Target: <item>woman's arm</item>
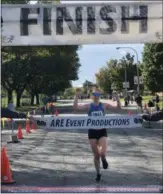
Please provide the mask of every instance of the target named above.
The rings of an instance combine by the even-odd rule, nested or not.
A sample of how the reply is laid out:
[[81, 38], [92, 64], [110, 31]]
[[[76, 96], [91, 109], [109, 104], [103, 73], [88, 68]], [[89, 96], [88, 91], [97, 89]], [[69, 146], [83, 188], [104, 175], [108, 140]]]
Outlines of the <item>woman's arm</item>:
[[115, 106], [107, 103], [104, 103], [104, 108], [107, 109], [112, 108], [116, 108], [121, 109], [121, 104], [119, 96], [118, 95], [114, 97], [116, 97], [116, 102]]
[[88, 110], [89, 104], [79, 105], [78, 102], [78, 95], [75, 95], [74, 100], [74, 104], [73, 105], [74, 109], [79, 110]]

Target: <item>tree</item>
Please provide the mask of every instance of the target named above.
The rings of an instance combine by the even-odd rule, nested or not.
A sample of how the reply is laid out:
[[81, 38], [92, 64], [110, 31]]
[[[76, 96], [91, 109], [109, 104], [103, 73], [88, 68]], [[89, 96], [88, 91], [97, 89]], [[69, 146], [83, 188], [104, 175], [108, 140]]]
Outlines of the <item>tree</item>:
[[[134, 55], [130, 55], [130, 53], [127, 53], [126, 56], [119, 60], [119, 62], [121, 66], [121, 70], [120, 77], [122, 78], [122, 82], [126, 81], [125, 80], [125, 69], [126, 67], [127, 77], [127, 82], [129, 82], [129, 88], [127, 89], [134, 90], [136, 89], [136, 85], [134, 83], [134, 76], [137, 76], [137, 65], [138, 65], [140, 64], [135, 64], [134, 61]], [[139, 74], [141, 77], [141, 71], [139, 68]]]
[[134, 56], [132, 56], [128, 53], [127, 52], [126, 56], [119, 60], [111, 59], [111, 60], [107, 62], [106, 66], [100, 69], [99, 71], [96, 75], [97, 82], [101, 89], [106, 93], [111, 93], [113, 89], [120, 91], [124, 90], [123, 89], [123, 83], [125, 80], [125, 69], [127, 72], [127, 81], [129, 82], [130, 88], [128, 89], [133, 89], [135, 88], [134, 83], [134, 77], [136, 74], [136, 64], [134, 64]]
[[[37, 99], [37, 104], [39, 104], [39, 94], [41, 93], [49, 95], [55, 95], [66, 88], [71, 86], [71, 80], [78, 80], [78, 72], [80, 65], [78, 54], [77, 52], [80, 47], [76, 45], [71, 46], [52, 46], [38, 47], [40, 46], [32, 47], [21, 47], [23, 46], [15, 47], [4, 47], [2, 54], [2, 84], [4, 88], [8, 91], [8, 100], [12, 99], [12, 92], [16, 90], [17, 96], [17, 106], [20, 106], [20, 102], [21, 96], [24, 90], [27, 89], [31, 96], [31, 104], [33, 104], [35, 95]], [[25, 4], [29, 2], [28, 0], [19, 1], [15, 0], [3, 0], [2, 3], [9, 3], [16, 4], [20, 3]], [[44, 2], [41, 0], [37, 2]], [[55, 2], [52, 0], [48, 2]]]
[[103, 69], [102, 67], [96, 75], [95, 74], [96, 78], [96, 81], [98, 85], [103, 91], [105, 93], [110, 93], [111, 91], [111, 77], [110, 75], [107, 67], [103, 67]]
[[65, 98], [72, 97], [75, 95], [75, 88], [71, 87], [72, 88], [67, 88], [64, 92], [64, 96]]
[[115, 89], [119, 90], [121, 89], [122, 81], [120, 75], [120, 67], [121, 67], [118, 62], [118, 60], [111, 59], [111, 60], [107, 62], [106, 66], [100, 69], [99, 71], [100, 72], [96, 74], [97, 82], [100, 87], [103, 91], [103, 92], [107, 93], [111, 93], [113, 88], [117, 88]]
[[154, 92], [158, 92], [163, 91], [163, 43], [155, 44], [151, 44], [147, 43], [149, 44], [145, 44], [143, 54], [142, 72], [145, 86], [146, 87], [151, 91]]
[[[33, 104], [34, 100], [34, 96], [36, 96], [36, 100], [40, 98], [37, 97], [40, 92], [43, 94], [47, 94], [50, 95], [49, 92], [52, 92], [52, 95], [57, 95], [59, 91], [64, 91], [65, 89], [66, 88], [70, 86], [70, 80], [74, 80], [78, 79], [78, 70], [80, 66], [78, 54], [77, 55], [78, 46], [65, 46], [59, 47], [55, 46], [51, 47], [52, 46], [48, 47], [43, 47], [41, 52], [40, 50], [39, 53], [46, 53], [46, 57], [41, 55], [40, 54], [41, 59], [39, 59], [43, 65], [41, 65], [43, 70], [42, 71], [35, 79], [33, 82], [28, 84], [28, 90], [31, 95], [31, 105]], [[52, 85], [53, 82], [53, 87], [48, 86], [46, 89], [46, 85]], [[37, 100], [37, 104], [39, 104], [38, 100]], [[38, 83], [37, 85], [34, 83]], [[51, 91], [49, 91], [50, 89], [51, 87]], [[40, 90], [41, 87], [41, 92]]]
[[[45, 47], [10, 47], [7, 53], [3, 52], [2, 55], [2, 83], [4, 87], [9, 93], [9, 96], [15, 90], [17, 94], [17, 106], [20, 107], [20, 99], [23, 92], [26, 87], [31, 95], [31, 104], [33, 104], [33, 99], [35, 94], [37, 100], [37, 104], [39, 104], [38, 96], [40, 92], [47, 94], [49, 94], [49, 89], [51, 88], [52, 92], [55, 96], [59, 91], [63, 91], [66, 88], [70, 86], [69, 81], [78, 79], [78, 70], [80, 66], [79, 59], [77, 51], [79, 47], [77, 46], [65, 46], [61, 47], [54, 46]], [[53, 83], [53, 87], [49, 87], [49, 82]]]
[[42, 92], [40, 92], [48, 96], [49, 96], [49, 97], [54, 95], [56, 97], [59, 92], [62, 92], [66, 89], [65, 88], [71, 87], [71, 85], [70, 81], [68, 81], [63, 78], [58, 80], [59, 79], [54, 79], [53, 75], [49, 80], [49, 75], [48, 77], [44, 77], [42, 81]]
[[123, 68], [119, 62], [118, 60], [112, 60], [114, 59], [110, 60], [107, 64], [107, 66], [108, 70], [111, 83], [111, 89], [114, 90], [121, 90], [122, 88], [122, 74]]
[[93, 91], [92, 90], [95, 85], [96, 84], [94, 84], [91, 82], [87, 80], [83, 83], [83, 91], [84, 89], [83, 93], [87, 95], [91, 95], [89, 94]]
[[39, 99], [39, 94], [41, 93], [42, 83], [40, 80], [41, 80], [40, 76], [38, 75], [39, 76], [35, 76], [35, 77], [32, 81], [32, 82], [27, 84], [26, 89], [30, 95], [31, 97], [31, 106], [35, 105], [34, 104], [34, 100], [36, 96], [36, 104], [38, 105], [40, 104]]
[[28, 83], [31, 83], [34, 77], [40, 73], [40, 63], [38, 63], [39, 59], [36, 55], [36, 52], [35, 47], [9, 47], [7, 54], [4, 52], [2, 52], [2, 84], [4, 87], [8, 92], [8, 100], [12, 100], [12, 92], [15, 90], [17, 94], [17, 104], [18, 108], [20, 106], [20, 102], [21, 96]]

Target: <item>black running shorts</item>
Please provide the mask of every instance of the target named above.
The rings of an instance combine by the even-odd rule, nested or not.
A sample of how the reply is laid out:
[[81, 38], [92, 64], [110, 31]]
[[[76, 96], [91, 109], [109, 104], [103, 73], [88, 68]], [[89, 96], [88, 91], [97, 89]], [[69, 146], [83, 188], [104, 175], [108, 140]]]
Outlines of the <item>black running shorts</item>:
[[105, 129], [96, 130], [94, 129], [89, 129], [88, 132], [88, 139], [97, 139], [98, 140], [103, 137], [107, 137], [107, 130]]

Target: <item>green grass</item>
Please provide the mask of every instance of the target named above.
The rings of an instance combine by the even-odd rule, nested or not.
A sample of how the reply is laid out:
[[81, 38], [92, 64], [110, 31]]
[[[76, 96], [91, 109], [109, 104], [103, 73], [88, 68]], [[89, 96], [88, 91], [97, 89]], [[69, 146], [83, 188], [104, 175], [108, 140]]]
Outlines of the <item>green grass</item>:
[[[143, 96], [143, 105], [148, 103], [148, 101], [153, 99], [155, 97], [153, 96]], [[163, 107], [163, 99], [161, 98], [160, 97], [160, 101], [159, 105], [162, 110]], [[124, 99], [122, 98], [120, 100], [122, 104], [124, 101]]]
[[[13, 101], [15, 106], [15, 110], [19, 112], [29, 112], [33, 110], [39, 108], [37, 107], [43, 106], [41, 99], [40, 101], [40, 105], [38, 105], [30, 106], [30, 99], [28, 98], [22, 98], [21, 100], [21, 104], [22, 102], [24, 103], [28, 103], [28, 105], [22, 106], [18, 108], [16, 106], [16, 97], [17, 96], [13, 95]], [[6, 96], [5, 98], [1, 98], [1, 106], [2, 108], [6, 108], [8, 103], [8, 100]], [[56, 105], [58, 105], [61, 103], [56, 103]]]
[[[28, 105], [26, 106], [22, 106], [18, 108], [14, 108], [17, 110], [15, 111], [24, 112], [28, 112], [38, 108], [39, 107], [38, 105], [32, 106]], [[143, 104], [148, 103], [148, 101], [152, 99], [154, 97], [152, 96], [143, 96]], [[1, 98], [1, 107], [7, 107], [7, 97], [3, 98]], [[30, 99], [25, 98], [21, 100], [21, 102], [28, 103], [30, 103]], [[163, 108], [163, 102], [161, 98], [161, 102], [159, 104], [160, 108]], [[13, 99], [14, 105], [16, 105], [16, 96], [14, 96]], [[123, 102], [124, 104], [124, 100], [123, 98], [120, 99], [122, 104]], [[40, 100], [41, 105], [39, 106], [42, 106], [42, 102]], [[61, 103], [56, 103], [56, 105], [58, 105]]]
[[36, 105], [34, 106], [23, 106], [18, 108], [14, 108], [17, 110], [15, 111], [22, 112], [29, 112], [38, 108], [40, 106]]
[[[23, 98], [21, 99], [21, 103], [24, 102], [22, 103], [26, 103], [29, 105], [22, 106], [18, 108], [16, 106], [16, 97], [17, 96], [13, 95], [13, 101], [15, 106], [15, 110], [19, 112], [28, 112], [38, 108], [40, 106], [38, 105], [30, 106], [30, 99], [28, 98]], [[2, 108], [6, 108], [8, 103], [8, 100], [6, 96], [5, 98], [1, 98], [1, 106]]]
[[143, 102], [146, 102], [144, 103], [148, 102], [148, 101], [153, 99], [155, 97], [153, 96], [143, 96]]
[[[149, 100], [151, 100], [155, 97], [153, 96], [143, 96], [143, 104], [147, 103], [145, 104], [147, 104]], [[163, 107], [163, 99], [160, 97], [159, 107], [162, 109]]]

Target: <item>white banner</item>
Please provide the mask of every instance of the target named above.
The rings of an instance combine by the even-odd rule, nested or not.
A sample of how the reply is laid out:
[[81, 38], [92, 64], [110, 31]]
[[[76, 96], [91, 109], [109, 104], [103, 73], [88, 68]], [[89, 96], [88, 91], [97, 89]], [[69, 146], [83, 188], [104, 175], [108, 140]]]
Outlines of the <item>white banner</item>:
[[36, 122], [37, 126], [40, 128], [46, 128], [47, 126], [47, 122], [48, 124], [49, 117], [43, 117], [45, 116], [37, 117], [33, 116], [33, 118]]
[[34, 118], [37, 120], [37, 124], [40, 128], [53, 129], [77, 129], [75, 130], [82, 129], [91, 129], [110, 128], [127, 128], [142, 127], [141, 117], [136, 115], [137, 116], [130, 116], [126, 115], [120, 116], [112, 116], [108, 115], [110, 116], [100, 117], [88, 117], [84, 116], [72, 117], [59, 117], [39, 118]]
[[68, 4], [46, 5], [34, 4], [36, 5], [2, 5], [2, 15], [1, 19], [2, 23], [2, 45], [5, 46], [12, 45], [10, 46], [27, 45], [62, 45], [97, 44], [137, 43], [154, 42], [163, 42], [162, 31], [163, 2], [159, 1], [147, 2], [149, 1], [133, 2], [135, 3], [130, 2], [120, 3], [115, 1], [115, 2], [96, 4], [93, 3], [89, 4]]

